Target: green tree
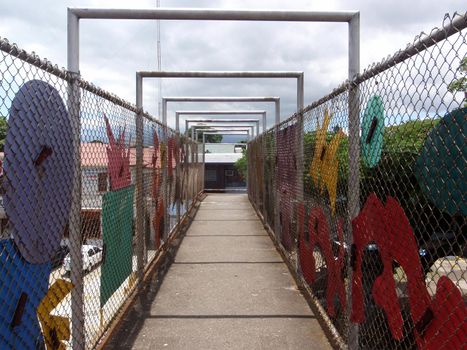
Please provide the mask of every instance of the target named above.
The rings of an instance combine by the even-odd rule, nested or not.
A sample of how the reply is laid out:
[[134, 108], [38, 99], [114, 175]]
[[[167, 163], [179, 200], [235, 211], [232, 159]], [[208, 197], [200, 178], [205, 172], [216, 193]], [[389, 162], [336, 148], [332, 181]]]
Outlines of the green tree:
[[461, 61], [459, 68], [459, 71], [461, 75], [459, 78], [455, 79], [449, 84], [448, 89], [451, 92], [464, 92], [464, 107], [467, 107], [467, 57], [464, 57]]
[[247, 178], [247, 166], [248, 162], [247, 157], [247, 153], [245, 149], [242, 152], [242, 157], [235, 162], [234, 165], [238, 172], [244, 180], [245, 179]]
[[1, 116], [0, 117], [0, 152], [2, 152], [4, 151], [4, 147], [8, 125], [6, 118], [7, 117]]
[[[223, 139], [223, 136], [219, 134], [220, 135], [206, 135], [206, 139], [205, 137], [207, 143], [221, 143]], [[197, 141], [200, 143], [202, 143], [203, 139], [203, 133], [199, 132], [198, 133], [198, 137]], [[208, 130], [211, 129], [209, 126], [199, 126], [198, 125], [197, 130], [204, 129]], [[188, 130], [188, 135], [190, 135], [191, 137], [192, 130], [191, 126]]]

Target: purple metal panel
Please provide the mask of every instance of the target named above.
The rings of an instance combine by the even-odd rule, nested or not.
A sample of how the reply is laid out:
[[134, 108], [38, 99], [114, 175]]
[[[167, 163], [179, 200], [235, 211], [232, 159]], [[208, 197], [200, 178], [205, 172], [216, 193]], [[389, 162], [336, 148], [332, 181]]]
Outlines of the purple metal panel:
[[291, 125], [277, 132], [277, 169], [278, 179], [277, 184], [280, 195], [280, 211], [281, 233], [281, 241], [284, 247], [289, 251], [292, 247], [292, 229], [293, 205], [292, 200], [295, 196], [294, 192], [296, 188], [297, 161], [296, 156], [296, 125]]
[[39, 264], [49, 262], [59, 246], [62, 235], [68, 222], [72, 195], [73, 167], [73, 142], [70, 119], [59, 92], [49, 84], [36, 80], [31, 80], [23, 85], [15, 96], [9, 113], [8, 128], [5, 144], [5, 160], [4, 165], [6, 180], [5, 210], [9, 219], [13, 238], [22, 256], [30, 263]]

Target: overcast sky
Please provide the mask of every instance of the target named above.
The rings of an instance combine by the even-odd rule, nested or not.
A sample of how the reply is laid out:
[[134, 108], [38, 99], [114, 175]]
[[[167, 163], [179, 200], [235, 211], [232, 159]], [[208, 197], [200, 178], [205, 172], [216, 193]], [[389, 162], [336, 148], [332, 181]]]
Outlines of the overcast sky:
[[[347, 25], [327, 23], [288, 23], [163, 21], [161, 25], [162, 70], [296, 70], [305, 72], [305, 105], [328, 93], [347, 78]], [[206, 1], [161, 0], [161, 7], [202, 7], [232, 9], [283, 9], [324, 11], [333, 10], [359, 10], [361, 14], [361, 70], [404, 47], [422, 31], [428, 32], [434, 27], [441, 26], [445, 14], [465, 10], [465, 0], [411, 0], [373, 1], [369, 0], [349, 1], [338, 0], [314, 1], [299, 0], [291, 1], [261, 0], [250, 1], [238, 0]], [[156, 43], [156, 23], [152, 21], [81, 20], [80, 40], [81, 46], [80, 59], [83, 78], [134, 103], [135, 99], [135, 70], [157, 70]], [[152, 8], [156, 6], [156, 0], [98, 0], [0, 0], [0, 36], [61, 66], [66, 66], [66, 7]], [[277, 96], [281, 98], [282, 120], [293, 113], [296, 105], [295, 81], [280, 79], [164, 79], [162, 86], [162, 96]], [[176, 110], [199, 109], [267, 109], [273, 117], [272, 104], [232, 104], [170, 103], [169, 116]], [[157, 81], [145, 82], [144, 108], [153, 114], [157, 115]]]

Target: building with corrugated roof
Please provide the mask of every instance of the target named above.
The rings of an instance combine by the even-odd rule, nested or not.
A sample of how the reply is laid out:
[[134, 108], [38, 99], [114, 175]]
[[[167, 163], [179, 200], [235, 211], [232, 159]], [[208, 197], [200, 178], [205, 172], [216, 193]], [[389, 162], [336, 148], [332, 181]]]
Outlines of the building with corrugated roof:
[[205, 188], [208, 190], [223, 191], [223, 190], [242, 189], [246, 188], [246, 182], [238, 172], [234, 164], [238, 160], [242, 157], [243, 151], [246, 147], [246, 144], [208, 143], [205, 146]]

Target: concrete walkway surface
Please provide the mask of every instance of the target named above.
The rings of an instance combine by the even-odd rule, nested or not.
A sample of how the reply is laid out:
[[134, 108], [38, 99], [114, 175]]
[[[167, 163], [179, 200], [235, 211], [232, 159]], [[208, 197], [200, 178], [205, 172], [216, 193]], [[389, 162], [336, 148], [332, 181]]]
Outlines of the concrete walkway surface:
[[[157, 294], [144, 306], [145, 310], [142, 316], [127, 316], [118, 333], [107, 348], [134, 349], [282, 349], [332, 349], [318, 322], [297, 287], [284, 263], [255, 213], [245, 194], [210, 194], [204, 200], [179, 249], [174, 262], [167, 273]], [[130, 317], [140, 317], [133, 321]]]

